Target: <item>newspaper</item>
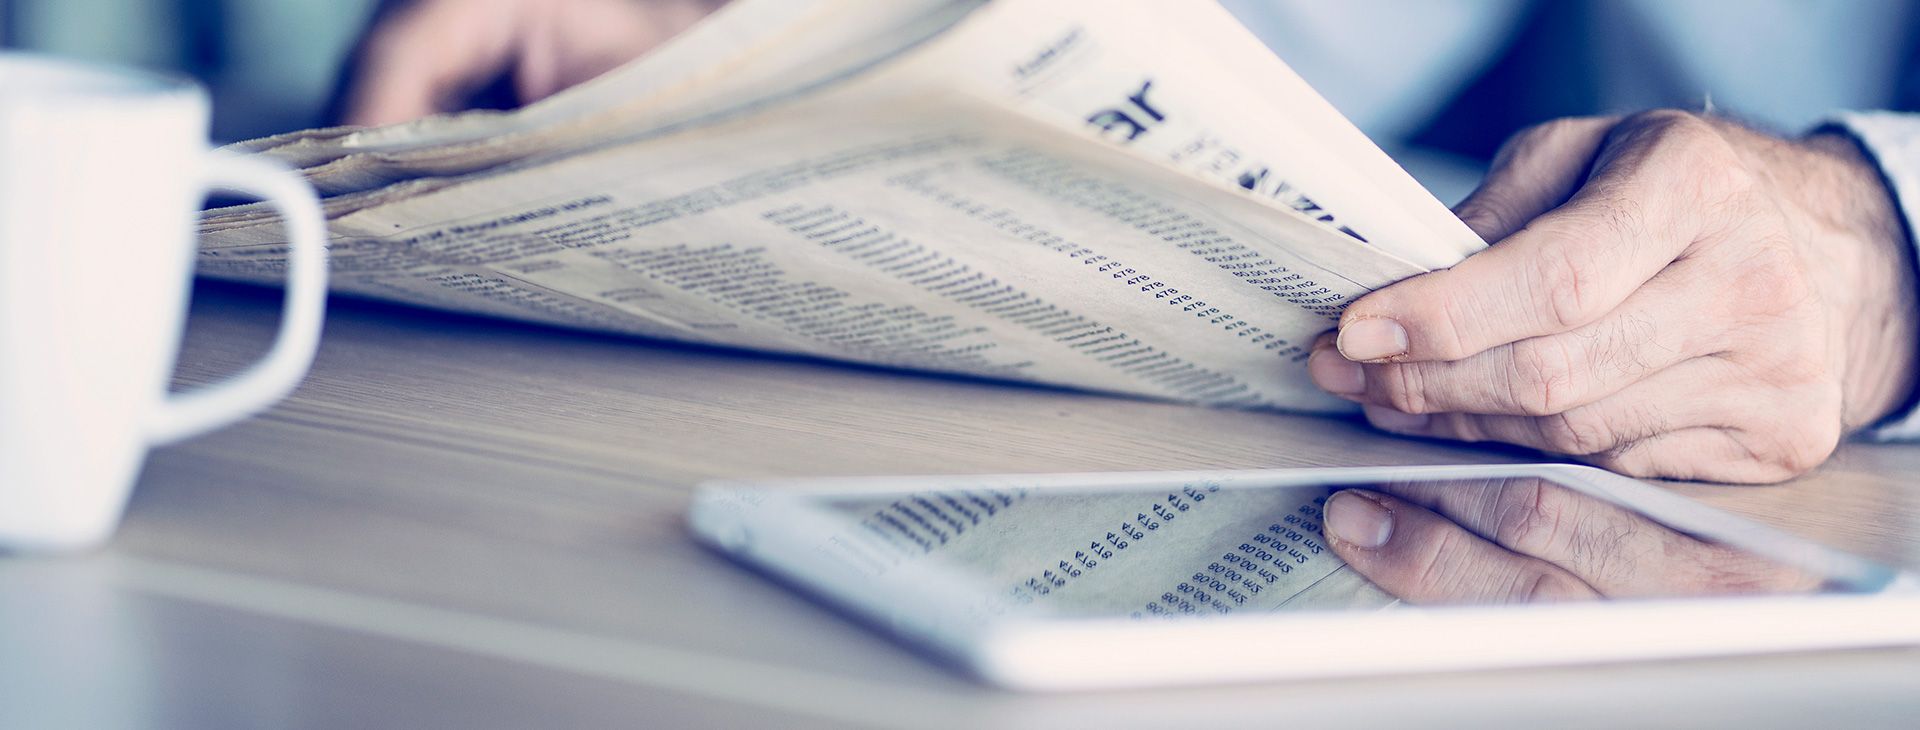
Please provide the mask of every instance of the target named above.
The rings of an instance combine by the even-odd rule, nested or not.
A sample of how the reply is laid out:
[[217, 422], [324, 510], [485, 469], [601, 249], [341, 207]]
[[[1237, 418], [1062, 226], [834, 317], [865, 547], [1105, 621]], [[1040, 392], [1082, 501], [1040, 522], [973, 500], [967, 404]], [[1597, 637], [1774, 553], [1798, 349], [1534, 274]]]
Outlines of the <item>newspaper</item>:
[[[1383, 285], [1453, 263], [1485, 245], [1215, 5], [1067, 0], [932, 2], [741, 0], [653, 56], [521, 112], [475, 114], [375, 130], [321, 130], [240, 145], [298, 163], [327, 192], [337, 290], [352, 294], [591, 330], [1222, 405], [1334, 412], [1352, 407], [1313, 388], [1303, 366], [1311, 342], [1351, 300]], [[200, 272], [212, 276], [271, 283], [285, 267], [284, 237], [259, 205], [212, 211], [203, 224]]]

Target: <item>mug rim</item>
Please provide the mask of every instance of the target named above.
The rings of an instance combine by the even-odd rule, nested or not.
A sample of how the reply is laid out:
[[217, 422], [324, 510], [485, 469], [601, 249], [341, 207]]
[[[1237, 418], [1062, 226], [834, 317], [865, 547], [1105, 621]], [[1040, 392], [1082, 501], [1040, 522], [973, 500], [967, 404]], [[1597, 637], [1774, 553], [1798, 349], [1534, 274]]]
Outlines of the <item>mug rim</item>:
[[117, 99], [181, 96], [196, 98], [205, 96], [205, 91], [199, 82], [185, 75], [151, 70], [107, 62], [32, 52], [0, 51], [0, 104], [26, 98]]

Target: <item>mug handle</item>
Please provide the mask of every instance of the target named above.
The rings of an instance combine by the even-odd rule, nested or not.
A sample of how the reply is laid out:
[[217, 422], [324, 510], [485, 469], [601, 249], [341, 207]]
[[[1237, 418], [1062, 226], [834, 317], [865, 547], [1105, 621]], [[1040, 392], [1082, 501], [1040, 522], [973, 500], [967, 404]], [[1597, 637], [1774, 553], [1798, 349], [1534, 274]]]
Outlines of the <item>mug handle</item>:
[[266, 356], [247, 370], [223, 382], [167, 397], [149, 420], [145, 433], [151, 445], [164, 445], [212, 431], [269, 408], [291, 393], [304, 377], [316, 351], [324, 317], [328, 279], [327, 234], [323, 213], [312, 189], [294, 170], [273, 159], [256, 156], [246, 157], [212, 150], [207, 161], [206, 187], [259, 197], [275, 209], [285, 219], [290, 245], [283, 311], [276, 339]]

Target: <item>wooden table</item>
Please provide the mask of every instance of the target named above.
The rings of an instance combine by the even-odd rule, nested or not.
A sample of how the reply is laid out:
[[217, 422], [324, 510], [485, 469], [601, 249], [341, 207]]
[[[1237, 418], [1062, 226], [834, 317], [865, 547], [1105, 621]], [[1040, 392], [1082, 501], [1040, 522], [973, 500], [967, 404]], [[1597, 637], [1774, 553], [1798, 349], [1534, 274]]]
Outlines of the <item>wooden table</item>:
[[[1528, 453], [1388, 438], [1349, 421], [1219, 410], [606, 338], [352, 301], [336, 301], [314, 373], [292, 399], [257, 420], [152, 454], [117, 540], [94, 556], [0, 560], [0, 726], [217, 728], [772, 727], [1046, 728], [1283, 727], [1696, 727], [1707, 724], [1907, 727], [1920, 722], [1920, 650], [1888, 650], [1116, 693], [1023, 696], [976, 684], [690, 542], [681, 520], [690, 488], [710, 477], [1481, 462], [1524, 460]], [[1812, 477], [1773, 487], [1675, 485], [1683, 492], [1897, 564], [1920, 566], [1920, 447], [1853, 444]], [[202, 283], [179, 377], [186, 383], [210, 381], [254, 358], [271, 332], [275, 293]]]

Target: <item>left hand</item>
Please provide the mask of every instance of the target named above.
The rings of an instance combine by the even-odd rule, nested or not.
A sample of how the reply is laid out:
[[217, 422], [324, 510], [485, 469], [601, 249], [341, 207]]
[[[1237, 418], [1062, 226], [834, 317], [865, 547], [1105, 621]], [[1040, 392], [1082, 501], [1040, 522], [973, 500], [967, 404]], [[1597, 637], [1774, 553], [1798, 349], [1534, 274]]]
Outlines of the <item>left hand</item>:
[[1613, 504], [1534, 478], [1467, 483], [1445, 482], [1382, 485], [1373, 490], [1348, 489], [1335, 494], [1326, 502], [1323, 527], [1331, 549], [1354, 569], [1394, 596], [1415, 604], [1538, 602], [1606, 598], [1648, 598], [1809, 592], [1822, 587], [1822, 578], [1733, 548], [1687, 536]]
[[373, 126], [408, 121], [438, 113], [464, 111], [466, 99], [504, 74], [510, 79], [516, 102], [526, 105], [588, 80], [640, 56], [696, 23], [725, 0], [387, 0], [354, 52], [343, 99], [342, 124]]
[[1778, 482], [1823, 462], [1844, 433], [1872, 424], [1905, 403], [1913, 387], [1917, 319], [1912, 256], [1900, 218], [1877, 170], [1846, 136], [1826, 133], [1795, 142], [1777, 139], [1716, 118], [1665, 110], [1626, 117], [1560, 120], [1520, 133], [1502, 149], [1484, 185], [1457, 208], [1461, 218], [1494, 245], [1451, 268], [1408, 279], [1360, 298], [1346, 309], [1338, 330], [1317, 342], [1308, 367], [1320, 388], [1361, 403], [1374, 426], [1404, 435], [1501, 441], [1569, 455], [1630, 475], [1739, 482]]

